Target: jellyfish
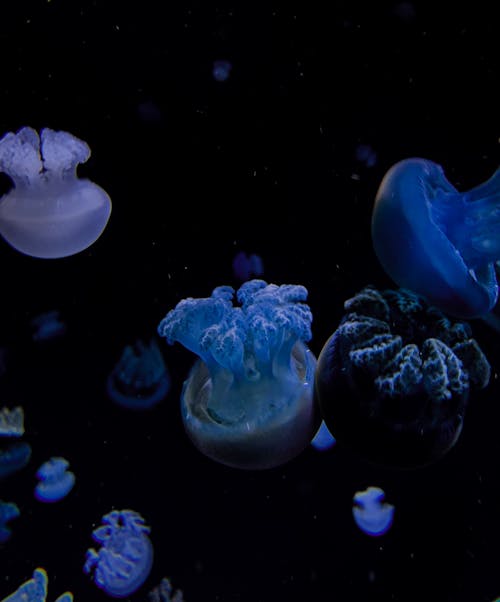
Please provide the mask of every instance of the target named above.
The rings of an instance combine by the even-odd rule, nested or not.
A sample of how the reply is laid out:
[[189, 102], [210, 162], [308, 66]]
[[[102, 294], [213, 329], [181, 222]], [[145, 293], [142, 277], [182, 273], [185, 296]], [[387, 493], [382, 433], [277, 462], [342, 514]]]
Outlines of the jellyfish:
[[489, 312], [497, 302], [498, 288], [494, 265], [500, 258], [500, 168], [487, 181], [465, 192], [458, 192], [445, 177], [442, 167], [431, 161], [418, 158], [410, 158], [397, 163], [386, 173], [377, 192], [372, 217], [372, 236], [374, 248], [380, 262], [387, 273], [400, 287], [412, 290], [442, 311], [459, 318], [466, 319], [483, 316]]
[[[32, 578], [27, 581], [23, 584], [13, 593], [2, 600], [2, 602], [46, 602], [47, 595], [48, 577], [46, 571], [40, 567], [34, 570]], [[70, 592], [65, 592], [54, 601], [57, 602], [73, 602], [73, 594]]]
[[140, 588], [149, 575], [153, 561], [153, 548], [148, 535], [151, 529], [144, 524], [144, 520], [140, 514], [131, 510], [114, 510], [102, 517], [102, 525], [93, 531], [93, 540], [102, 546], [97, 552], [94, 548], [87, 549], [85, 562], [83, 571], [87, 574], [93, 574], [95, 584], [111, 597], [120, 598], [127, 597]]
[[490, 378], [490, 364], [471, 334], [471, 327], [465, 322], [454, 322], [414, 293], [403, 289], [379, 291], [370, 285], [343, 304], [346, 312], [338, 327], [324, 345], [318, 358], [315, 383], [315, 389], [324, 420], [339, 444], [349, 448], [367, 460], [388, 466], [411, 467], [429, 464], [444, 456], [456, 443], [462, 430], [464, 417], [471, 391], [486, 387]]
[[21, 253], [40, 258], [60, 258], [75, 254], [87, 248], [97, 240], [105, 228], [111, 212], [111, 200], [103, 189], [86, 179], [79, 179], [76, 174], [77, 164], [86, 162], [90, 155], [88, 144], [68, 133], [44, 128], [39, 134], [31, 127], [24, 127], [16, 133], [9, 132], [0, 141], [0, 172], [6, 173], [13, 180], [14, 188], [0, 199], [0, 233], [11, 246]]
[[65, 458], [59, 457], [53, 457], [41, 465], [36, 474], [39, 481], [35, 488], [35, 496], [38, 501], [50, 503], [58, 501], [66, 497], [73, 487], [75, 483], [75, 474], [68, 470], [69, 463]]
[[10, 539], [11, 535], [11, 530], [8, 524], [10, 521], [20, 516], [20, 511], [18, 507], [15, 503], [11, 502], [5, 502], [0, 499], [0, 544], [4, 543]]
[[225, 60], [215, 60], [213, 63], [213, 68], [212, 73], [215, 80], [219, 82], [224, 82], [229, 78], [231, 71], [232, 65], [229, 61]]
[[160, 323], [158, 331], [171, 344], [179, 342], [199, 357], [185, 382], [181, 396], [181, 414], [187, 434], [198, 449], [213, 460], [232, 467], [247, 469], [265, 469], [285, 463], [300, 453], [310, 442], [319, 427], [320, 420], [313, 394], [314, 371], [316, 359], [305, 343], [310, 340], [312, 315], [306, 301], [308, 291], [301, 285], [275, 285], [256, 279], [245, 282], [235, 294], [241, 307], [233, 307], [234, 289], [228, 286], [218, 286], [208, 298], [182, 300]]
[[243, 282], [249, 279], [253, 276], [260, 276], [264, 273], [262, 258], [256, 254], [249, 254], [249, 255], [242, 251], [239, 251], [234, 258], [232, 263], [233, 273], [237, 279]]
[[108, 377], [107, 382], [107, 393], [114, 402], [129, 409], [140, 410], [151, 408], [165, 398], [170, 388], [171, 383], [169, 374], [160, 350], [155, 340], [151, 339], [147, 344], [140, 339], [133, 345], [126, 346], [118, 362]]
[[61, 337], [66, 331], [66, 326], [60, 317], [60, 313], [57, 309], [40, 314], [31, 320], [31, 326], [34, 331], [32, 337], [34, 341], [46, 341]]
[[355, 157], [357, 161], [363, 165], [368, 168], [374, 167], [377, 162], [377, 154], [371, 146], [367, 144], [359, 144], [356, 148], [355, 153]]
[[0, 481], [4, 478], [24, 468], [28, 463], [31, 457], [31, 446], [25, 442], [18, 442], [11, 445], [4, 450], [0, 450]]
[[366, 490], [357, 492], [353, 498], [353, 507], [352, 511], [355, 522], [362, 531], [371, 536], [380, 536], [385, 534], [392, 525], [394, 513], [394, 506], [384, 501], [385, 497], [384, 491], [378, 487], [368, 487]]
[[0, 410], [0, 437], [18, 437], [24, 435], [24, 411], [21, 406], [17, 406], [11, 409], [4, 407]]
[[174, 591], [169, 578], [165, 577], [161, 580], [160, 584], [151, 590], [148, 595], [148, 602], [184, 602], [183, 592], [178, 589]]
[[319, 428], [317, 432], [311, 442], [312, 446], [319, 451], [324, 451], [331, 448], [335, 445], [335, 439], [329, 430], [324, 420], [322, 420]]

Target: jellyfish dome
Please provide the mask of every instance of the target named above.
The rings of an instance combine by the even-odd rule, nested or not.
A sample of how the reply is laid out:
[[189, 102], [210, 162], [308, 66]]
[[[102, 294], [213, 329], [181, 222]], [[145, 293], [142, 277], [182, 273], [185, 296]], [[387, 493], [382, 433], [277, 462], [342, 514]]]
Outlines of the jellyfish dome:
[[500, 257], [500, 168], [487, 181], [470, 190], [460, 193], [447, 180], [441, 166], [431, 161], [419, 158], [410, 158], [399, 162], [390, 168], [384, 177], [377, 192], [372, 217], [372, 238], [376, 254], [388, 275], [401, 287], [412, 290], [443, 311], [460, 318], [482, 317], [496, 305], [498, 293], [494, 264]]
[[185, 383], [181, 396], [181, 412], [186, 431], [197, 448], [208, 457], [232, 467], [247, 469], [264, 469], [286, 463], [308, 446], [319, 427], [320, 421], [313, 393], [315, 358], [305, 343], [311, 338], [312, 313], [305, 303], [308, 291], [301, 285], [274, 285], [256, 279], [245, 282], [235, 294], [241, 306], [233, 307], [234, 290], [228, 286], [217, 287], [209, 298], [182, 300], [160, 323], [158, 331], [170, 343], [179, 342], [199, 357]]
[[16, 133], [7, 133], [0, 141], [0, 172], [6, 173], [13, 180], [14, 188], [0, 199], [0, 233], [10, 245], [22, 253], [40, 258], [59, 258], [69, 256], [84, 250], [97, 240], [105, 228], [111, 212], [111, 200], [103, 189], [86, 179], [79, 179], [76, 174], [77, 164], [86, 162], [91, 154], [88, 144], [68, 133], [44, 128], [39, 134], [31, 127], [24, 127]]
[[346, 312], [339, 326], [325, 344], [319, 356], [316, 373], [315, 388], [324, 420], [339, 445], [347, 447], [362, 457], [377, 464], [405, 468], [429, 464], [444, 456], [456, 443], [462, 430], [466, 408], [471, 392], [487, 386], [490, 376], [490, 365], [471, 334], [470, 326], [463, 322], [452, 322], [441, 312], [410, 291], [400, 290], [379, 291], [373, 287], [367, 287], [343, 304]]

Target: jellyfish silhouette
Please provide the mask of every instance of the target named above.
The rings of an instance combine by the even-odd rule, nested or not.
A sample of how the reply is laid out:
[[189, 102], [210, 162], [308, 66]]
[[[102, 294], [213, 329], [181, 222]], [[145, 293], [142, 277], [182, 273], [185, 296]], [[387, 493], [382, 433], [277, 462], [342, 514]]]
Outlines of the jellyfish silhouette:
[[[47, 596], [48, 577], [46, 571], [40, 567], [34, 570], [32, 578], [27, 581], [23, 584], [13, 593], [2, 600], [2, 602], [46, 602]], [[73, 602], [73, 596], [71, 592], [65, 592], [56, 599], [55, 602]]]
[[305, 303], [307, 292], [304, 286], [267, 284], [264, 280], [251, 280], [241, 286], [236, 295], [241, 307], [232, 307], [234, 291], [230, 286], [216, 287], [209, 298], [182, 300], [160, 323], [158, 331], [171, 344], [179, 342], [199, 357], [185, 382], [181, 396], [181, 410], [184, 426], [194, 445], [203, 453], [214, 460], [235, 468], [254, 469], [269, 468], [287, 462], [307, 447], [319, 427], [320, 421], [313, 395], [313, 384], [316, 359], [305, 343], [311, 338], [312, 313]]
[[394, 513], [394, 506], [384, 501], [385, 497], [384, 491], [377, 487], [368, 487], [367, 489], [356, 493], [353, 498], [353, 516], [356, 523], [362, 531], [371, 536], [380, 536], [385, 534], [392, 525]]
[[324, 451], [331, 448], [335, 445], [336, 441], [334, 437], [330, 432], [324, 420], [322, 420], [319, 428], [311, 442], [312, 446], [319, 451]]
[[84, 570], [85, 574], [93, 574], [96, 585], [109, 595], [118, 598], [127, 597], [140, 588], [151, 572], [153, 560], [153, 548], [148, 535], [151, 529], [144, 524], [144, 520], [139, 513], [129, 510], [114, 510], [102, 517], [103, 525], [93, 530], [93, 540], [102, 546], [98, 551], [92, 548], [87, 550]]
[[227, 60], [214, 60], [213, 65], [212, 74], [215, 80], [219, 82], [224, 82], [229, 78], [232, 68], [232, 64]]
[[118, 404], [129, 409], [140, 410], [151, 408], [165, 398], [170, 388], [171, 383], [169, 374], [162, 355], [155, 340], [151, 339], [148, 344], [139, 339], [134, 345], [127, 345], [124, 350], [118, 362], [108, 377], [106, 386], [109, 397]]
[[343, 304], [346, 312], [339, 326], [325, 344], [319, 355], [315, 383], [315, 387], [324, 420], [339, 444], [350, 448], [369, 460], [391, 466], [409, 467], [427, 464], [440, 458], [454, 446], [461, 432], [466, 408], [471, 390], [484, 388], [490, 381], [490, 365], [471, 334], [470, 326], [463, 322], [452, 322], [441, 312], [413, 293], [402, 289], [379, 291], [373, 287], [367, 287]]
[[24, 411], [21, 406], [17, 406], [11, 409], [5, 407], [0, 410], [0, 437], [18, 437], [24, 435]]
[[59, 457], [53, 457], [41, 465], [36, 474], [39, 481], [35, 488], [35, 496], [38, 501], [50, 503], [58, 501], [65, 497], [70, 492], [74, 485], [75, 481], [75, 476], [72, 472], [68, 471], [69, 463], [65, 458]]
[[33, 333], [32, 337], [34, 341], [46, 341], [58, 338], [65, 334], [66, 330], [66, 324], [61, 319], [59, 310], [53, 310], [40, 314], [31, 320], [31, 326], [33, 329]]
[[41, 258], [57, 258], [69, 256], [84, 250], [97, 240], [106, 226], [111, 210], [111, 200], [103, 189], [86, 179], [78, 179], [76, 172], [77, 165], [86, 161], [90, 155], [88, 144], [66, 132], [56, 131], [46, 128], [42, 129], [40, 135], [31, 127], [23, 127], [16, 134], [9, 132], [0, 141], [0, 172], [5, 172], [13, 181], [15, 187], [0, 200], [0, 233], [10, 245], [22, 253]]
[[174, 591], [169, 578], [165, 577], [161, 580], [160, 584], [151, 590], [148, 595], [148, 602], [184, 602], [183, 592], [178, 589]]
[[15, 503], [11, 502], [5, 502], [0, 499], [0, 544], [5, 542], [10, 538], [11, 534], [11, 530], [8, 524], [10, 521], [20, 516], [20, 511], [18, 507]]
[[24, 468], [28, 463], [31, 457], [31, 446], [25, 442], [17, 442], [9, 446], [4, 450], [0, 449], [0, 480]]
[[377, 256], [388, 275], [401, 287], [409, 289], [422, 296], [431, 304], [455, 317], [464, 318], [480, 317], [488, 313], [496, 303], [499, 294], [494, 265], [500, 256], [500, 168], [487, 181], [468, 191], [459, 193], [445, 177], [442, 167], [431, 161], [418, 158], [402, 160], [390, 168], [384, 177], [377, 192], [372, 217], [372, 239]]

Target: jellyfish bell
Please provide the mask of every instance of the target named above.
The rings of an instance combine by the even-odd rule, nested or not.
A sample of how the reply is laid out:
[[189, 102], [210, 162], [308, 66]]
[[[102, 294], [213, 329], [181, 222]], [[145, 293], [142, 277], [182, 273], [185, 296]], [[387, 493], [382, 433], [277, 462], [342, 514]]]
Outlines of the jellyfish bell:
[[67, 132], [55, 131], [48, 128], [41, 129], [40, 137], [33, 128], [25, 127], [15, 133], [7, 133], [0, 141], [0, 172], [6, 173], [13, 181], [14, 187], [0, 199], [0, 233], [8, 243], [21, 253], [40, 258], [60, 258], [75, 254], [87, 248], [98, 239], [107, 224], [111, 211], [111, 200], [102, 188], [86, 179], [79, 179], [76, 174], [77, 164], [86, 162], [91, 154], [87, 144]]

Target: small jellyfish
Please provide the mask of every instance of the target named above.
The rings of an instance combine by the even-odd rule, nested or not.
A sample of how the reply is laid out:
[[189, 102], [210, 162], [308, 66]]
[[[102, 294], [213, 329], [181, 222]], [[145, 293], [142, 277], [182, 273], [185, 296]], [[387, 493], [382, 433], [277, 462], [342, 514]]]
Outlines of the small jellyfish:
[[35, 474], [39, 481], [35, 488], [35, 496], [38, 501], [49, 503], [56, 502], [64, 498], [71, 490], [75, 483], [75, 474], [68, 470], [69, 463], [65, 458], [59, 457], [53, 457], [42, 465]]
[[118, 362], [109, 375], [107, 381], [107, 392], [110, 398], [118, 404], [129, 409], [140, 410], [151, 408], [165, 398], [170, 388], [171, 383], [169, 374], [162, 355], [155, 340], [151, 339], [148, 344], [139, 339], [133, 346], [126, 346]]
[[246, 281], [252, 277], [258, 276], [262, 276], [264, 271], [263, 262], [260, 256], [256, 254], [251, 254], [249, 255], [242, 251], [239, 251], [234, 258], [232, 263], [233, 273], [235, 278], [243, 282]]
[[25, 431], [24, 428], [24, 411], [21, 406], [17, 406], [11, 409], [5, 407], [0, 410], [0, 437], [18, 437], [23, 435]]
[[310, 340], [312, 315], [306, 301], [307, 291], [304, 286], [267, 284], [263, 279], [244, 282], [237, 292], [237, 299], [241, 306], [233, 308], [234, 289], [228, 286], [216, 287], [209, 298], [183, 300], [159, 323], [158, 332], [171, 344], [179, 342], [199, 357], [185, 382], [181, 396], [181, 413], [186, 432], [196, 447], [207, 456], [229, 466], [246, 469], [265, 469], [285, 463], [297, 455], [307, 447], [319, 427], [320, 420], [313, 394], [314, 371], [316, 359], [305, 343]]
[[229, 77], [232, 69], [232, 65], [229, 61], [225, 60], [214, 60], [213, 65], [212, 74], [215, 80], [219, 82], [225, 82]]
[[4, 543], [10, 539], [11, 534], [11, 530], [8, 524], [10, 521], [20, 516], [20, 511], [18, 507], [15, 503], [11, 502], [5, 502], [0, 499], [0, 544]]
[[329, 430], [323, 419], [319, 428], [311, 443], [312, 446], [319, 451], [324, 451], [334, 446], [336, 441], [334, 437]]
[[42, 313], [31, 320], [31, 326], [33, 329], [33, 333], [32, 337], [34, 341], [46, 341], [61, 337], [66, 333], [66, 326], [60, 317], [60, 313], [57, 309], [49, 312]]
[[343, 304], [346, 312], [339, 326], [325, 344], [319, 355], [315, 379], [315, 388], [323, 418], [339, 445], [343, 445], [370, 461], [389, 466], [410, 467], [428, 464], [444, 456], [456, 443], [462, 430], [465, 412], [471, 391], [486, 387], [490, 378], [490, 365], [472, 335], [470, 326], [464, 322], [453, 322], [437, 309], [413, 293], [404, 289], [379, 291], [373, 287], [366, 287]]
[[371, 146], [367, 144], [360, 144], [356, 147], [355, 156], [356, 160], [363, 165], [368, 168], [374, 167], [377, 162], [377, 154]]
[[[32, 578], [27, 581], [23, 584], [13, 593], [2, 600], [2, 602], [46, 602], [47, 595], [48, 579], [46, 571], [40, 567], [34, 570]], [[55, 602], [73, 602], [73, 594], [70, 592], [65, 592], [56, 599]]]
[[151, 529], [144, 524], [144, 520], [139, 513], [129, 510], [114, 510], [102, 517], [102, 525], [93, 531], [93, 540], [102, 546], [98, 551], [92, 548], [88, 549], [86, 553], [86, 559], [83, 570], [87, 574], [93, 574], [95, 584], [111, 597], [122, 598], [129, 596], [141, 587], [151, 571], [153, 560], [153, 548], [148, 535]]
[[500, 168], [487, 181], [465, 192], [459, 193], [446, 178], [441, 166], [431, 161], [418, 158], [410, 158], [397, 163], [390, 168], [384, 177], [377, 192], [372, 217], [372, 237], [374, 248], [380, 262], [387, 273], [399, 286], [413, 291], [441, 310], [459, 318], [481, 317], [489, 312], [497, 302], [498, 288], [494, 264], [500, 257]]
[[14, 188], [0, 199], [0, 233], [10, 245], [22, 253], [41, 258], [60, 258], [75, 254], [85, 249], [97, 240], [105, 228], [111, 212], [111, 200], [104, 190], [87, 179], [79, 179], [76, 174], [77, 164], [86, 162], [90, 155], [88, 144], [68, 133], [44, 128], [39, 134], [31, 127], [24, 127], [16, 133], [9, 132], [0, 141], [0, 172], [6, 173], [13, 180]]
[[183, 592], [178, 589], [174, 591], [170, 581], [168, 578], [164, 577], [161, 581], [160, 584], [151, 590], [148, 595], [148, 602], [184, 602]]
[[385, 494], [383, 490], [377, 487], [368, 487], [367, 489], [356, 493], [353, 498], [353, 507], [352, 511], [355, 522], [362, 531], [371, 536], [380, 536], [385, 534], [392, 525], [394, 513], [394, 506], [384, 501], [385, 499]]
[[11, 445], [4, 450], [0, 449], [0, 480], [24, 468], [28, 463], [31, 457], [31, 446], [25, 442], [18, 442]]

